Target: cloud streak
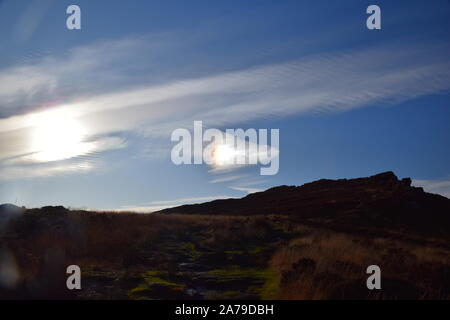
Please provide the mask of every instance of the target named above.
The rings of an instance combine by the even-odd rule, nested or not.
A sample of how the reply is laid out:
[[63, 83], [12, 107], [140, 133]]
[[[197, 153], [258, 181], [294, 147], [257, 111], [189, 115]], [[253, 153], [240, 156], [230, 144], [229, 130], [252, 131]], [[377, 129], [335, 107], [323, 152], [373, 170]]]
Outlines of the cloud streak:
[[450, 198], [450, 179], [434, 180], [424, 180], [416, 179], [411, 183], [415, 186], [419, 187], [423, 187], [424, 190], [431, 193], [438, 194], [442, 195], [448, 198]]
[[265, 189], [258, 188], [244, 187], [232, 186], [231, 189], [247, 193], [248, 194], [252, 193], [259, 192], [263, 191]]
[[60, 163], [48, 165], [40, 165], [32, 166], [20, 165], [8, 166], [0, 167], [0, 181], [4, 181], [18, 179], [38, 178], [47, 177], [58, 175], [65, 175], [74, 173], [87, 172], [93, 170], [96, 166], [95, 162], [91, 161], [83, 160], [85, 161], [78, 161], [70, 163]]
[[[282, 63], [224, 72], [204, 77], [186, 77], [168, 80], [158, 80], [140, 76], [133, 78], [121, 66], [125, 61], [136, 60], [146, 69], [144, 56], [136, 56], [138, 51], [147, 52], [149, 45], [145, 37], [113, 41], [90, 46], [71, 49], [69, 53], [49, 56], [34, 64], [9, 67], [0, 71], [0, 99], [3, 103], [3, 118], [0, 118], [0, 159], [19, 157], [38, 152], [28, 142], [36, 127], [34, 119], [42, 113], [50, 110], [69, 114], [86, 128], [85, 141], [90, 141], [122, 132], [133, 132], [139, 137], [145, 138], [168, 139], [172, 130], [182, 127], [189, 128], [195, 120], [201, 120], [209, 127], [235, 127], [244, 122], [267, 117], [279, 117], [310, 112], [332, 112], [349, 110], [373, 104], [392, 104], [430, 94], [447, 93], [450, 88], [450, 59], [440, 53], [449, 51], [447, 46], [432, 45], [425, 47], [387, 46], [317, 54]], [[75, 102], [54, 100], [66, 90], [69, 82], [77, 97]], [[51, 101], [43, 112], [35, 108], [42, 107], [42, 101]], [[95, 147], [92, 152], [105, 151], [109, 148]]]
[[[149, 213], [181, 205], [189, 204], [193, 204], [211, 201], [219, 199], [227, 199], [235, 197], [224, 195], [215, 195], [217, 196], [196, 197], [182, 198], [173, 200], [163, 201], [157, 201], [149, 202], [139, 206], [123, 206], [117, 209], [112, 210], [114, 211], [123, 212], [128, 212]], [[102, 211], [111, 211], [111, 209], [100, 209]], [[92, 209], [95, 210], [99, 210], [99, 209]]]

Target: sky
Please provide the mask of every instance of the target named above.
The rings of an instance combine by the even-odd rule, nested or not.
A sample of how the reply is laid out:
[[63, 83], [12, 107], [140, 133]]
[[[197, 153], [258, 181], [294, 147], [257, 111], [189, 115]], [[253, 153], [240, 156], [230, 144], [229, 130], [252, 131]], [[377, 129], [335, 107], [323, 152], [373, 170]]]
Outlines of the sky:
[[[425, 1], [266, 1], [262, 0], [232, 1], [68, 1], [62, 0], [22, 1], [2, 0], [0, 6], [0, 202], [35, 207], [58, 205], [74, 208], [149, 212], [166, 207], [221, 198], [240, 197], [278, 185], [300, 185], [313, 180], [364, 177], [391, 170], [400, 178], [411, 177], [414, 185], [424, 187], [426, 191], [450, 197], [450, 19], [450, 2], [445, 0]], [[261, 164], [240, 166], [197, 164], [175, 165], [170, 156], [176, 142], [170, 140], [175, 129], [184, 128], [193, 131], [194, 121], [202, 121], [205, 129], [279, 129], [279, 146], [268, 144], [279, 157], [279, 171], [273, 175], [260, 175]], [[69, 30], [66, 26], [67, 6], [77, 4], [81, 10], [81, 30]], [[377, 4], [381, 10], [381, 30], [369, 30], [366, 25], [368, 5]]]

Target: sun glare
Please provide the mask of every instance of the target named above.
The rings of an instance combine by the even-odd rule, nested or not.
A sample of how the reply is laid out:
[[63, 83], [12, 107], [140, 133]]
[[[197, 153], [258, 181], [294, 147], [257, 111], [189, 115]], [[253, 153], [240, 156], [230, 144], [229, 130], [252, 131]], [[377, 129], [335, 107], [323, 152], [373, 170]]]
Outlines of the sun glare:
[[222, 166], [229, 165], [233, 164], [234, 160], [236, 154], [234, 149], [227, 145], [223, 144], [216, 146], [213, 152], [214, 165], [218, 166]]
[[42, 162], [62, 160], [74, 157], [88, 152], [91, 144], [83, 142], [85, 136], [83, 127], [79, 121], [66, 111], [57, 110], [59, 111], [47, 111], [37, 114], [33, 122], [34, 127], [32, 139], [32, 147], [33, 151], [32, 160]]

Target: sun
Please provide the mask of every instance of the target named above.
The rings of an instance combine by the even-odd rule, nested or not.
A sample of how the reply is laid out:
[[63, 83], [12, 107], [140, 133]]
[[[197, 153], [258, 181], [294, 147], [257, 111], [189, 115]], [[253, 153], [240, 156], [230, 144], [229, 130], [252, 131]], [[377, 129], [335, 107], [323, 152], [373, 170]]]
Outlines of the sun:
[[85, 153], [89, 151], [90, 144], [83, 142], [85, 135], [85, 130], [79, 121], [68, 112], [63, 110], [53, 110], [49, 111], [45, 111], [35, 115], [32, 122], [33, 128], [31, 142], [33, 151], [32, 160], [39, 162], [57, 161], [74, 157]]

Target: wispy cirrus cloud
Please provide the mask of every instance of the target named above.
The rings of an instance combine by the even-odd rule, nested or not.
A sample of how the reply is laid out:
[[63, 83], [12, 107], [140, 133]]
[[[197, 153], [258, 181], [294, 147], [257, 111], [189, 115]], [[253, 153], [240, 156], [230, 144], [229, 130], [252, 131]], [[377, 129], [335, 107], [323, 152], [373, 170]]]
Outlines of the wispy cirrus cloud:
[[248, 176], [247, 174], [243, 174], [239, 175], [232, 175], [224, 176], [210, 180], [209, 182], [212, 183], [220, 183], [233, 181], [237, 180], [242, 179]]
[[231, 189], [247, 193], [248, 194], [252, 193], [259, 192], [263, 191], [265, 189], [250, 187], [246, 187], [232, 186]]
[[424, 190], [428, 192], [442, 195], [448, 198], [450, 198], [450, 178], [446, 178], [448, 179], [432, 180], [426, 180], [414, 179], [412, 182], [413, 185], [419, 187], [423, 187]]
[[122, 149], [127, 147], [127, 143], [124, 139], [116, 137], [104, 137], [96, 140], [78, 143], [63, 151], [57, 150], [57, 155], [52, 154], [52, 152], [45, 151], [41, 151], [16, 157], [9, 158], [1, 162], [0, 164], [6, 165], [27, 164], [58, 161], [69, 159], [76, 157], [81, 157], [87, 155], [91, 155], [94, 153], [99, 153], [107, 150]]
[[[333, 112], [353, 109], [376, 103], [391, 104], [426, 95], [447, 92], [450, 88], [450, 57], [441, 53], [449, 51], [448, 45], [432, 45], [424, 47], [390, 45], [345, 51], [321, 53], [282, 63], [258, 66], [239, 70], [219, 72], [209, 76], [188, 75], [152, 78], [141, 73], [131, 77], [133, 67], [151, 71], [154, 66], [146, 57], [149, 48], [156, 45], [146, 37], [135, 37], [71, 49], [67, 52], [46, 56], [30, 65], [19, 65], [0, 70], [0, 98], [3, 102], [0, 121], [0, 159], [19, 157], [40, 152], [29, 142], [36, 129], [35, 118], [44, 112], [55, 111], [68, 115], [85, 129], [81, 143], [101, 139], [120, 132], [134, 132], [138, 138], [168, 139], [171, 131], [181, 127], [190, 128], [194, 120], [201, 120], [209, 127], [237, 126], [247, 121], [260, 118], [279, 117], [310, 112]], [[106, 151], [98, 145], [88, 152]], [[158, 66], [159, 74], [164, 74], [164, 67]], [[68, 89], [73, 93], [65, 95]]]
[[67, 163], [48, 164], [29, 166], [25, 165], [21, 165], [7, 166], [0, 167], [0, 181], [4, 181], [18, 179], [39, 178], [44, 177], [48, 177], [58, 175], [65, 175], [74, 173], [87, 172], [92, 170], [99, 165], [96, 161], [88, 160], [81, 160]]
[[[145, 203], [141, 205], [136, 206], [132, 205], [128, 206], [123, 206], [119, 208], [113, 209], [100, 209], [102, 211], [109, 211], [128, 212], [149, 213], [161, 210], [167, 208], [188, 204], [193, 204], [211, 201], [219, 199], [227, 199], [235, 197], [224, 195], [215, 195], [217, 196], [195, 197], [181, 198], [179, 199], [163, 201], [156, 201]], [[99, 210], [99, 209], [92, 209], [95, 210]]]

